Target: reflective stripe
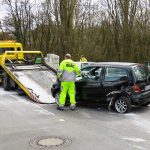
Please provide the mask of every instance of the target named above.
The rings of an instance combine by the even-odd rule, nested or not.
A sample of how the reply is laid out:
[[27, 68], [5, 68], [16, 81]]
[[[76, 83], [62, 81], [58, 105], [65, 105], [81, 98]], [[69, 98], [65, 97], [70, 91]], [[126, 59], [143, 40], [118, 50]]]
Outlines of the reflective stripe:
[[64, 71], [63, 75], [61, 79], [61, 81], [75, 81], [76, 77], [76, 76], [75, 72], [72, 72]]

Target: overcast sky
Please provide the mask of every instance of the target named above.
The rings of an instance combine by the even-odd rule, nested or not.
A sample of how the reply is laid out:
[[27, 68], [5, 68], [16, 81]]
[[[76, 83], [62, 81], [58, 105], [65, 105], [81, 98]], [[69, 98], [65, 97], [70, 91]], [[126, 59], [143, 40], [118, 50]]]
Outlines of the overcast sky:
[[[2, 3], [3, 0], [0, 0], [0, 20], [2, 20], [6, 14], [7, 14], [6, 9]], [[95, 3], [95, 2], [100, 1], [102, 0], [90, 0]], [[40, 1], [44, 1], [42, 0], [36, 0], [37, 2]], [[29, 0], [32, 1], [36, 1], [34, 0]], [[85, 1], [87, 0], [83, 0]], [[13, 1], [14, 0], [12, 0], [12, 1]]]

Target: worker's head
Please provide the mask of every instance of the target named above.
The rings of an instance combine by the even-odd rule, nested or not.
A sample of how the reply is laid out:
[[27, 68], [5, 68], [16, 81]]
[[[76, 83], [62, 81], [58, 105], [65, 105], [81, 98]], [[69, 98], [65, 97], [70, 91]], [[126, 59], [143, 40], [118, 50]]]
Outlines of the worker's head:
[[71, 55], [70, 54], [66, 54], [65, 57], [65, 59], [71, 59]]
[[85, 56], [81, 55], [81, 58]]

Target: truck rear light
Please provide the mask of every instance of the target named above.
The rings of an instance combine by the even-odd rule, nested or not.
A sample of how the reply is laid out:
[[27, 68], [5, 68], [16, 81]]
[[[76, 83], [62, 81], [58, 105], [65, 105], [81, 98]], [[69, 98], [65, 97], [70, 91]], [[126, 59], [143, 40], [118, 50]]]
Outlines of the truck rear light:
[[141, 90], [139, 86], [135, 84], [135, 85], [132, 86], [133, 91], [136, 93], [141, 93]]

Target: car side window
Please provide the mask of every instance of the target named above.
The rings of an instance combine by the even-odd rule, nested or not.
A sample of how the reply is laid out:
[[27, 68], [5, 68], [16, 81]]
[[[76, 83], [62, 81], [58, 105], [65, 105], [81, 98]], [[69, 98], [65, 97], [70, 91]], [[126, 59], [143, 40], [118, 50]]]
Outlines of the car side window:
[[87, 78], [91, 80], [91, 79], [94, 80], [98, 80], [100, 78], [102, 70], [102, 67], [96, 67], [92, 68], [88, 71], [86, 72]]
[[104, 80], [104, 81], [109, 82], [117, 81], [121, 80], [122, 77], [128, 77], [127, 71], [125, 69], [121, 68], [110, 67], [106, 67], [105, 75]]
[[86, 67], [82, 69], [81, 70], [82, 73], [88, 73], [91, 69], [92, 71], [93, 67]]

